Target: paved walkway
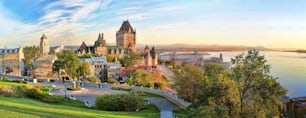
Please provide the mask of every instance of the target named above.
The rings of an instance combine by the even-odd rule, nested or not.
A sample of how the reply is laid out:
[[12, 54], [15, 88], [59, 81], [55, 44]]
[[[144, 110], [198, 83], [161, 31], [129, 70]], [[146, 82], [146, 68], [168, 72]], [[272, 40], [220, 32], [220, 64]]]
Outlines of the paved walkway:
[[154, 97], [150, 98], [145, 98], [149, 100], [150, 100], [151, 103], [157, 106], [160, 110], [160, 117], [163, 118], [173, 118], [173, 110], [180, 109], [177, 106], [168, 100], [164, 98], [157, 97]]
[[[129, 93], [126, 91], [116, 90], [112, 90], [112, 89], [107, 87], [101, 88], [94, 87], [88, 86], [82, 86], [82, 88], [86, 89], [88, 89], [82, 92], [67, 92], [67, 95], [68, 97], [72, 95], [76, 98], [84, 102], [87, 101], [91, 103], [93, 105], [95, 105], [95, 101], [97, 97], [98, 96], [103, 94], [112, 93]], [[177, 106], [168, 100], [164, 98], [156, 97], [145, 98], [151, 102], [151, 103], [157, 106], [160, 110], [160, 117], [163, 118], [173, 118], [173, 113], [172, 111], [176, 109], [180, 109]], [[65, 96], [65, 94], [63, 91], [63, 90], [65, 87], [63, 83], [64, 82], [58, 81], [50, 83], [45, 82], [39, 84], [50, 85], [48, 86], [55, 85], [56, 87], [53, 91], [49, 92], [54, 95], [63, 96]], [[66, 85], [68, 86], [72, 85], [71, 82], [66, 82], [69, 83], [71, 83]]]

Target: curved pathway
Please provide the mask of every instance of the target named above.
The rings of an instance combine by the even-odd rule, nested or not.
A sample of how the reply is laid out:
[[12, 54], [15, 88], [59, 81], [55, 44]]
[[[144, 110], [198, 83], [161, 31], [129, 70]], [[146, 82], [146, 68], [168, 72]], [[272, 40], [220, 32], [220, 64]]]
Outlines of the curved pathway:
[[[103, 94], [112, 93], [129, 93], [126, 91], [117, 90], [113, 90], [109, 87], [106, 87], [100, 88], [89, 86], [82, 86], [82, 88], [88, 89], [82, 92], [67, 92], [66, 94], [68, 97], [72, 95], [79, 100], [83, 101], [83, 102], [87, 101], [91, 103], [93, 105], [95, 105], [95, 101], [97, 97]], [[151, 98], [146, 98], [144, 99], [151, 101], [149, 102], [157, 106], [160, 110], [160, 117], [163, 118], [173, 118], [173, 110], [179, 109], [177, 106], [168, 100], [164, 98], [156, 97], [149, 97]], [[54, 81], [56, 82], [48, 83], [49, 82], [39, 83], [41, 84], [50, 86], [54, 85], [56, 86], [55, 89], [50, 92], [52, 95], [65, 96], [65, 94], [62, 89], [66, 88], [65, 87], [63, 82], [61, 81]], [[73, 84], [70, 82], [68, 82], [67, 86], [71, 86]]]

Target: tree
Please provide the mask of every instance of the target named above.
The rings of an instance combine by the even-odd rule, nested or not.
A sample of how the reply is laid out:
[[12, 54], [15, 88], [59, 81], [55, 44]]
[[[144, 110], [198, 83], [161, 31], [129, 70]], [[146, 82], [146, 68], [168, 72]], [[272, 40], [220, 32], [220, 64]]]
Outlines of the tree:
[[277, 108], [281, 105], [279, 99], [281, 96], [286, 94], [286, 90], [275, 80], [278, 79], [270, 75], [270, 70], [271, 66], [267, 64], [267, 60], [262, 56], [260, 56], [258, 51], [254, 50], [249, 50], [246, 56], [241, 54], [230, 60], [234, 66], [232, 70], [231, 78], [237, 82], [239, 94], [239, 103], [240, 110], [239, 110], [241, 117], [259, 117], [274, 116], [279, 114]]
[[175, 71], [174, 77], [175, 79], [175, 88], [177, 92], [178, 96], [194, 104], [198, 102], [199, 101], [199, 97], [197, 96], [201, 96], [203, 94], [202, 87], [204, 81], [203, 80], [203, 74], [202, 70], [197, 67], [197, 66], [190, 64], [183, 66], [182, 69]]
[[87, 78], [85, 77], [91, 74], [90, 64], [87, 62], [81, 62], [80, 65], [79, 69], [80, 71], [80, 75], [83, 76], [83, 79]]
[[80, 66], [80, 62], [81, 63], [79, 59], [74, 52], [70, 51], [64, 51], [63, 53], [59, 53], [57, 54], [58, 60], [55, 61], [53, 65], [53, 71], [57, 73], [59, 73], [61, 69], [65, 70], [65, 73], [74, 79], [75, 78], [79, 75], [78, 72]]
[[130, 77], [127, 81], [128, 84], [132, 85], [141, 86], [150, 87], [154, 87], [154, 81], [153, 74], [148, 72], [144, 70], [138, 70], [136, 71], [132, 74], [131, 79]]
[[130, 51], [129, 51], [127, 56], [124, 57], [119, 59], [119, 60], [124, 67], [131, 67], [139, 63], [140, 63], [140, 62], [142, 58], [140, 54], [134, 53]]
[[38, 46], [32, 45], [34, 46], [28, 46], [23, 48], [24, 57], [25, 57], [24, 61], [25, 65], [24, 64], [25, 70], [30, 70], [28, 69], [32, 68], [32, 62], [34, 58], [40, 55], [40, 48]]

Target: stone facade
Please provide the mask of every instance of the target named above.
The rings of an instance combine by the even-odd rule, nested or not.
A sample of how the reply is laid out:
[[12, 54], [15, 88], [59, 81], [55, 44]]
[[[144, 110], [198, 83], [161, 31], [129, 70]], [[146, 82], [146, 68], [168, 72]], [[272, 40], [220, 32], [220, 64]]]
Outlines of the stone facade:
[[5, 49], [0, 49], [0, 74], [6, 74], [16, 76], [21, 76], [24, 72], [24, 59], [23, 48], [21, 47], [13, 49], [11, 49], [3, 48]]
[[57, 60], [57, 57], [53, 55], [45, 55], [41, 56], [35, 59], [33, 63], [33, 70], [32, 72], [34, 77], [43, 78], [49, 78], [53, 77], [54, 73], [53, 75], [53, 69], [52, 69], [54, 61]]
[[141, 54], [143, 59], [141, 60], [143, 60], [142, 64], [146, 67], [156, 68], [158, 63], [158, 55], [156, 51], [154, 46], [153, 45], [152, 49], [148, 49], [150, 48], [146, 45], [145, 49], [143, 50]]
[[48, 39], [45, 34], [43, 34], [40, 41], [40, 48], [41, 52], [40, 50], [41, 55], [45, 55], [49, 54], [50, 50], [49, 44], [48, 43]]
[[98, 38], [95, 42], [93, 46], [87, 46], [85, 42], [82, 42], [81, 46], [79, 48], [76, 52], [78, 56], [81, 56], [85, 54], [93, 54], [97, 56], [104, 56], [108, 54], [108, 55], [122, 57], [126, 54], [127, 54], [128, 50], [126, 49], [115, 46], [106, 46], [106, 42], [104, 38], [103, 34], [102, 32], [102, 36], [100, 33]]
[[130, 49], [134, 52], [136, 53], [136, 30], [133, 29], [128, 20], [126, 20], [126, 22], [125, 20], [118, 31], [117, 30], [116, 37], [116, 45], [119, 47], [121, 47], [125, 48]]

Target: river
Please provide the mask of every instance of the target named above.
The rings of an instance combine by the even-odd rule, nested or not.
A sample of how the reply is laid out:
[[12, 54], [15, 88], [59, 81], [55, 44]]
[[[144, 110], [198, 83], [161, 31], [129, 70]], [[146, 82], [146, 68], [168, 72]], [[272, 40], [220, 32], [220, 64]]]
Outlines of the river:
[[[277, 81], [281, 83], [282, 86], [288, 90], [288, 94], [286, 95], [290, 97], [290, 98], [306, 96], [306, 53], [285, 52], [269, 51], [261, 51], [260, 54], [265, 56], [268, 62], [267, 63], [271, 65], [271, 73], [274, 77], [278, 77]], [[225, 62], [229, 62], [231, 58], [239, 54], [244, 53], [246, 54], [248, 52], [238, 51], [233, 51], [235, 52], [229, 51], [225, 51], [227, 52], [208, 52], [212, 57], [219, 57], [219, 54], [221, 53], [223, 54], [223, 58]]]

